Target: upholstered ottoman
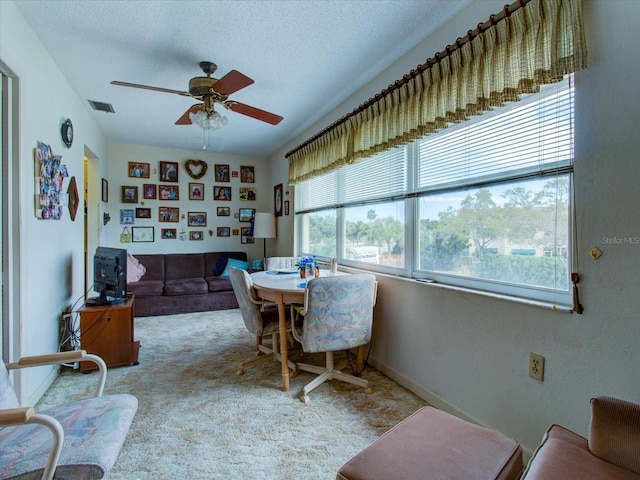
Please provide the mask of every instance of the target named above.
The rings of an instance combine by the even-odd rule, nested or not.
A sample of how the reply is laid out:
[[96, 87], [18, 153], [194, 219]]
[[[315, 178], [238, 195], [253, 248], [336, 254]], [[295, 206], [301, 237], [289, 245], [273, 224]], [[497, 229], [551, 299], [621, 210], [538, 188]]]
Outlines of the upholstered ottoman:
[[337, 480], [425, 480], [436, 479], [483, 480], [488, 479], [517, 480], [523, 471], [522, 450], [516, 441], [502, 434], [470, 423], [431, 407], [423, 407], [384, 434], [371, 445], [348, 461], [337, 473]]

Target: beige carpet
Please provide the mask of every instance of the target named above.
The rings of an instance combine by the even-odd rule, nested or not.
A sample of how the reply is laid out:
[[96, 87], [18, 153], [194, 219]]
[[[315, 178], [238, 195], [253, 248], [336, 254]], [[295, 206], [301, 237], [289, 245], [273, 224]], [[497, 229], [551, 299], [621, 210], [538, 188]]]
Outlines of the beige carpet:
[[[367, 396], [362, 388], [333, 380], [310, 393], [310, 405], [304, 405], [297, 396], [301, 388], [313, 378], [312, 374], [303, 372], [291, 380], [291, 391], [281, 392], [279, 363], [268, 361], [249, 367], [243, 377], [236, 374], [239, 364], [253, 355], [254, 337], [246, 331], [239, 310], [224, 311], [155, 317], [136, 318], [136, 338], [141, 341], [140, 365], [109, 369], [105, 393], [131, 393], [139, 399], [139, 408], [123, 449], [108, 478], [112, 480], [243, 479], [277, 479], [332, 480], [340, 467], [351, 457], [391, 427], [426, 403], [369, 366], [363, 375], [373, 388], [373, 393]], [[89, 395], [96, 383], [96, 373], [86, 374], [64, 367], [60, 376], [39, 403], [38, 408]], [[305, 355], [306, 363], [322, 363], [323, 356]], [[335, 361], [345, 360], [342, 353]]]

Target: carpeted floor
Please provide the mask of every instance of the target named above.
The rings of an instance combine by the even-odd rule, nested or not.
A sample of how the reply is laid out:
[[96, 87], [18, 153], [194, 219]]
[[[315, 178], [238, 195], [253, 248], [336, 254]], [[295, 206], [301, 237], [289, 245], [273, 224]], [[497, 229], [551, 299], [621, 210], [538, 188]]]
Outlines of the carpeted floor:
[[[383, 433], [426, 403], [369, 366], [362, 376], [370, 381], [373, 393], [367, 396], [362, 388], [337, 381], [326, 383], [310, 393], [311, 404], [305, 406], [298, 398], [299, 390], [315, 376], [304, 371], [291, 380], [291, 392], [281, 392], [279, 363], [268, 361], [249, 367], [243, 377], [236, 374], [240, 363], [253, 355], [255, 339], [245, 328], [239, 310], [154, 317], [137, 318], [135, 322], [136, 338], [141, 341], [140, 365], [109, 369], [105, 393], [131, 393], [139, 399], [139, 408], [124, 446], [108, 479], [113, 480], [243, 479], [278, 479], [333, 480], [339, 467]], [[64, 367], [60, 376], [39, 403], [38, 407], [54, 404], [92, 394], [98, 373], [86, 374]], [[321, 364], [324, 356], [306, 355], [304, 362]], [[346, 357], [336, 356], [336, 364]], [[299, 351], [292, 354], [294, 361]]]

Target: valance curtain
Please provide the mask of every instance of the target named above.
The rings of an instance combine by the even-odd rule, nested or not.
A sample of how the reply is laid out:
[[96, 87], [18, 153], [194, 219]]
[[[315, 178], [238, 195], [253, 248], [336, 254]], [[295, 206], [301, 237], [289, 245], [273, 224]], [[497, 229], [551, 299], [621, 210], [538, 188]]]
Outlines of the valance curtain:
[[353, 111], [286, 154], [289, 164], [289, 184], [293, 185], [434, 132], [510, 101], [518, 101], [520, 94], [536, 92], [541, 84], [551, 83], [561, 80], [563, 75], [586, 68], [586, 48], [581, 7], [581, 0], [520, 0], [501, 11], [435, 56]]

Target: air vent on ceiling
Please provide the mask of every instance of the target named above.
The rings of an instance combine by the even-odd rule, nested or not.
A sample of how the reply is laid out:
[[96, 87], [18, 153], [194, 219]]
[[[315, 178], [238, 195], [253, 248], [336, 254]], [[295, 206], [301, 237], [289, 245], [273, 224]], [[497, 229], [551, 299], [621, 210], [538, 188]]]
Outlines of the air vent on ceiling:
[[88, 100], [89, 103], [94, 110], [101, 111], [107, 113], [112, 112], [110, 113], [115, 113], [115, 110], [114, 110], [112, 105], [108, 103], [94, 101], [92, 100]]

